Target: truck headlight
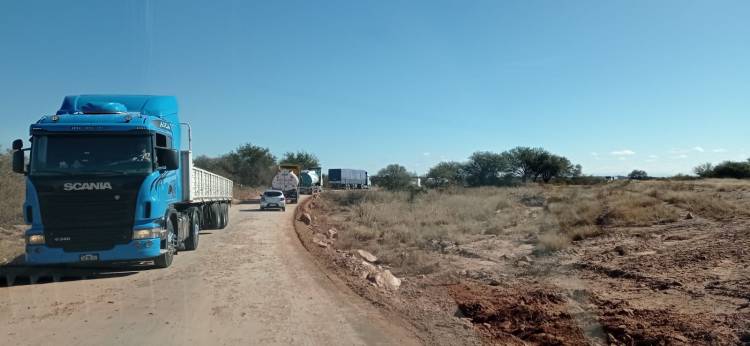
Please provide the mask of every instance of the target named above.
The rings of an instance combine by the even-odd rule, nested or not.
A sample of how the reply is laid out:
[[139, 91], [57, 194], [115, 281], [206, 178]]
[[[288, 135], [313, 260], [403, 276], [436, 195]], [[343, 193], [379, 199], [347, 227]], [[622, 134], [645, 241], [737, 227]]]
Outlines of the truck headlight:
[[134, 230], [133, 233], [133, 237], [131, 237], [135, 240], [140, 239], [161, 238], [164, 234], [166, 229], [162, 228], [152, 228], [150, 229], [146, 229]]
[[27, 244], [32, 245], [36, 245], [45, 244], [45, 239], [44, 235], [31, 235], [27, 237]]

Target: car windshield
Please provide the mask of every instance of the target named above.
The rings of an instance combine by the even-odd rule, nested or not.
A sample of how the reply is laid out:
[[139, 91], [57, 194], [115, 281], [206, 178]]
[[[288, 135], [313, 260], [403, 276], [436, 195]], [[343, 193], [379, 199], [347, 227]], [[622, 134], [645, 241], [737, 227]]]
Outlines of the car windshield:
[[267, 197], [277, 197], [282, 195], [282, 192], [276, 191], [267, 191], [263, 194]]
[[146, 174], [153, 170], [152, 138], [146, 135], [90, 136], [54, 135], [56, 136], [41, 136], [35, 137], [31, 162], [31, 175], [78, 174]]

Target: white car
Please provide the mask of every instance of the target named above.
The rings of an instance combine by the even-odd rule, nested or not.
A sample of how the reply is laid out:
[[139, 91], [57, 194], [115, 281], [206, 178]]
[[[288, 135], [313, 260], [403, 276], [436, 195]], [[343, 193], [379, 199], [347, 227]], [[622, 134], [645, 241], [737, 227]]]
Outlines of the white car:
[[260, 206], [260, 210], [264, 210], [272, 208], [280, 209], [285, 212], [286, 203], [284, 195], [282, 191], [278, 190], [267, 190], [261, 195]]

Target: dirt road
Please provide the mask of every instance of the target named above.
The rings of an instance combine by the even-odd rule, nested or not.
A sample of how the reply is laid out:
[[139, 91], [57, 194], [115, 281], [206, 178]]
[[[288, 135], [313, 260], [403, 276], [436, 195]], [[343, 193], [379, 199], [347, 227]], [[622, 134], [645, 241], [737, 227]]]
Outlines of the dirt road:
[[105, 275], [92, 279], [0, 287], [0, 337], [6, 345], [75, 344], [79, 345], [140, 344], [197, 344], [201, 345], [266, 344], [411, 344], [417, 343], [409, 331], [397, 326], [365, 301], [327, 278], [311, 261], [309, 255], [299, 243], [292, 228], [293, 209], [286, 212], [258, 212], [257, 205], [247, 204], [232, 207], [230, 224], [226, 229], [206, 232], [197, 251], [179, 253], [171, 268], [160, 270], [135, 270]]

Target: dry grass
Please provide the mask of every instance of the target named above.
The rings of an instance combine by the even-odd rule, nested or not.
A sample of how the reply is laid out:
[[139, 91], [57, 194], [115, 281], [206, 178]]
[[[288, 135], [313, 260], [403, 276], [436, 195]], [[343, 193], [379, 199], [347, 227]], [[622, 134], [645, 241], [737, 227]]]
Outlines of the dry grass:
[[702, 217], [720, 220], [736, 217], [749, 216], [750, 212], [748, 199], [748, 191], [750, 191], [750, 182], [744, 180], [726, 179], [710, 179], [705, 181], [685, 182], [671, 182], [667, 181], [651, 182], [645, 182], [632, 187], [632, 189], [685, 210]]
[[25, 188], [23, 176], [12, 172], [11, 167], [11, 156], [8, 151], [0, 155], [0, 227], [8, 227], [23, 223], [23, 216], [22, 207], [24, 199], [24, 192]]
[[464, 244], [489, 237], [536, 239], [536, 253], [545, 253], [566, 248], [573, 242], [601, 235], [613, 227], [644, 227], [678, 221], [688, 211], [707, 217], [724, 218], [746, 214], [743, 204], [750, 193], [750, 184], [746, 182], [708, 180], [684, 182], [619, 182], [590, 186], [545, 186], [531, 185], [523, 187], [499, 188], [455, 189], [444, 191], [431, 191], [418, 195], [380, 191], [327, 193], [323, 195], [323, 204], [329, 213], [343, 217], [339, 241], [336, 246], [343, 249], [364, 248], [376, 254], [392, 265], [409, 267], [416, 271], [426, 270], [417, 268], [421, 262], [409, 254], [415, 251], [423, 253], [448, 251]]
[[519, 201], [524, 198], [534, 204], [544, 199], [539, 188], [482, 188], [467, 190], [462, 189], [443, 191], [432, 191], [414, 196], [404, 192], [368, 191], [333, 192], [323, 194], [322, 205], [332, 214], [343, 215], [341, 230], [336, 246], [342, 249], [363, 248], [374, 253], [389, 263], [411, 272], [422, 272], [435, 266], [431, 263], [422, 263], [411, 254], [417, 252], [443, 251], [460, 244], [468, 243], [482, 236], [499, 235], [511, 231], [527, 217], [529, 209], [538, 207], [528, 207]]
[[380, 191], [333, 193], [323, 195], [325, 199], [347, 210], [347, 221], [353, 225], [351, 235], [354, 240], [370, 240], [375, 239], [384, 244], [404, 244], [422, 247], [433, 240], [441, 240], [459, 243], [474, 235], [489, 233], [498, 233], [507, 227], [513, 225], [517, 220], [513, 213], [507, 212], [515, 206], [515, 201], [520, 191], [512, 189], [476, 189], [472, 194], [457, 192], [443, 192], [431, 191], [412, 200], [408, 193], [399, 193]]
[[610, 192], [606, 199], [608, 208], [607, 214], [605, 216], [607, 223], [617, 226], [647, 226], [657, 224], [673, 222], [679, 219], [679, 213], [675, 209], [668, 206], [662, 201], [656, 198], [643, 194], [620, 190], [616, 190]]

